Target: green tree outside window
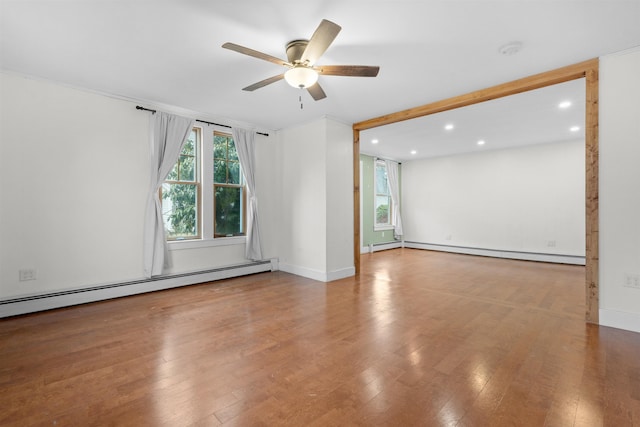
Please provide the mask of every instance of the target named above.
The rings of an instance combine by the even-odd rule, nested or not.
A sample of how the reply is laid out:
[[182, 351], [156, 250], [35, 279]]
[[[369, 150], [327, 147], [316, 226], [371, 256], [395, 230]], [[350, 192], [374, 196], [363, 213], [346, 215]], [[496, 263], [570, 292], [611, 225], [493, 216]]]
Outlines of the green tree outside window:
[[240, 165], [234, 141], [231, 135], [215, 132], [214, 137], [214, 172], [213, 176], [214, 184], [214, 237], [222, 237], [240, 235], [244, 235], [244, 189]]
[[198, 238], [200, 229], [199, 224], [198, 205], [200, 185], [198, 180], [199, 172], [198, 168], [199, 160], [199, 139], [200, 135], [197, 129], [193, 129], [180, 154], [176, 163], [161, 187], [162, 214], [168, 240], [178, 240]]

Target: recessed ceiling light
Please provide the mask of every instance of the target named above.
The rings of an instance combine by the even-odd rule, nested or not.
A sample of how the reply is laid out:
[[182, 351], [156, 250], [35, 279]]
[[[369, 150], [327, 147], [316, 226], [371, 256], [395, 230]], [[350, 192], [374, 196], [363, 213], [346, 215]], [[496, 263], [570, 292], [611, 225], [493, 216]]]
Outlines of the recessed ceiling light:
[[576, 132], [580, 130], [580, 127], [578, 126], [572, 126], [569, 130], [572, 132]]
[[377, 139], [372, 139], [371, 142], [372, 144], [376, 144], [380, 141]]
[[450, 123], [445, 125], [445, 130], [450, 130], [454, 129], [454, 125]]
[[411, 153], [413, 155], [417, 154], [417, 151], [416, 150], [412, 150]]
[[565, 109], [571, 106], [572, 105], [571, 101], [564, 101], [559, 104], [558, 105], [559, 108], [564, 109]]
[[480, 146], [485, 144], [485, 141], [483, 140], [479, 140], [477, 143], [477, 145], [481, 145]]

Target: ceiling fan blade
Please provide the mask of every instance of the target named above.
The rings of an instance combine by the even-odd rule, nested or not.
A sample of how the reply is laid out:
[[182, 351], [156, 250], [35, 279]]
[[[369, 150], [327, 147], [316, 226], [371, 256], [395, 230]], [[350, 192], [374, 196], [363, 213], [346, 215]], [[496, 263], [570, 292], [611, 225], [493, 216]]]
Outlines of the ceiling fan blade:
[[319, 84], [320, 83], [315, 83], [315, 84], [307, 88], [307, 90], [312, 97], [316, 101], [326, 98], [326, 95], [324, 91]]
[[345, 65], [329, 65], [325, 66], [320, 66], [314, 67], [319, 73], [324, 75], [343, 76], [368, 77], [376, 77], [379, 71], [380, 67], [376, 66]]
[[301, 57], [301, 61], [308, 61], [308, 65], [313, 65], [326, 50], [336, 37], [341, 30], [340, 26], [330, 21], [323, 19], [309, 41]]
[[279, 65], [291, 67], [294, 65], [283, 60], [267, 54], [245, 47], [233, 43], [227, 42], [222, 45], [223, 48], [231, 50], [243, 54], [267, 61]]
[[253, 84], [242, 89], [242, 90], [247, 91], [253, 91], [260, 88], [276, 82], [283, 79], [284, 78], [284, 74], [279, 74], [281, 75], [274, 76]]

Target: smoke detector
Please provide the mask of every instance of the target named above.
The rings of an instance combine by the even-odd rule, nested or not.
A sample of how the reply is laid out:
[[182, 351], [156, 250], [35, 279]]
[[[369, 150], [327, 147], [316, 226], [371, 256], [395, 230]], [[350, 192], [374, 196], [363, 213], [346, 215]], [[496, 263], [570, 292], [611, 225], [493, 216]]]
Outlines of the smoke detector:
[[522, 48], [522, 42], [521, 42], [515, 41], [517, 42], [511, 42], [504, 45], [499, 48], [499, 53], [506, 56], [510, 56], [514, 55], [519, 52]]

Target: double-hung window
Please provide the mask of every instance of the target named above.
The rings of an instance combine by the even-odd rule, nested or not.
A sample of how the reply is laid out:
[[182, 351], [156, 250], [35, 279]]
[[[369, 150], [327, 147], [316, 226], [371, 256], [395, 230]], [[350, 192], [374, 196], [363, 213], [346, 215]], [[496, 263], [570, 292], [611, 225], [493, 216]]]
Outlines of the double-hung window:
[[214, 237], [229, 237], [244, 234], [245, 196], [243, 177], [234, 141], [232, 135], [214, 132], [214, 178], [213, 183], [215, 216], [214, 225]]
[[200, 185], [201, 169], [200, 165], [201, 129], [193, 128], [179, 156], [178, 160], [162, 185], [160, 191], [160, 198], [162, 202], [162, 214], [168, 240], [174, 240], [197, 239], [201, 237], [200, 210]]
[[375, 191], [374, 198], [375, 217], [374, 226], [375, 229], [388, 229], [392, 227], [391, 220], [391, 197], [388, 182], [386, 163], [382, 160], [375, 160], [375, 167], [374, 177], [375, 181], [374, 186]]
[[163, 220], [169, 241], [208, 241], [213, 244], [214, 239], [243, 236], [245, 232], [245, 190], [244, 181], [234, 141], [232, 135], [215, 130], [206, 125], [194, 127], [180, 154], [176, 163], [161, 187], [160, 194], [162, 205]]

